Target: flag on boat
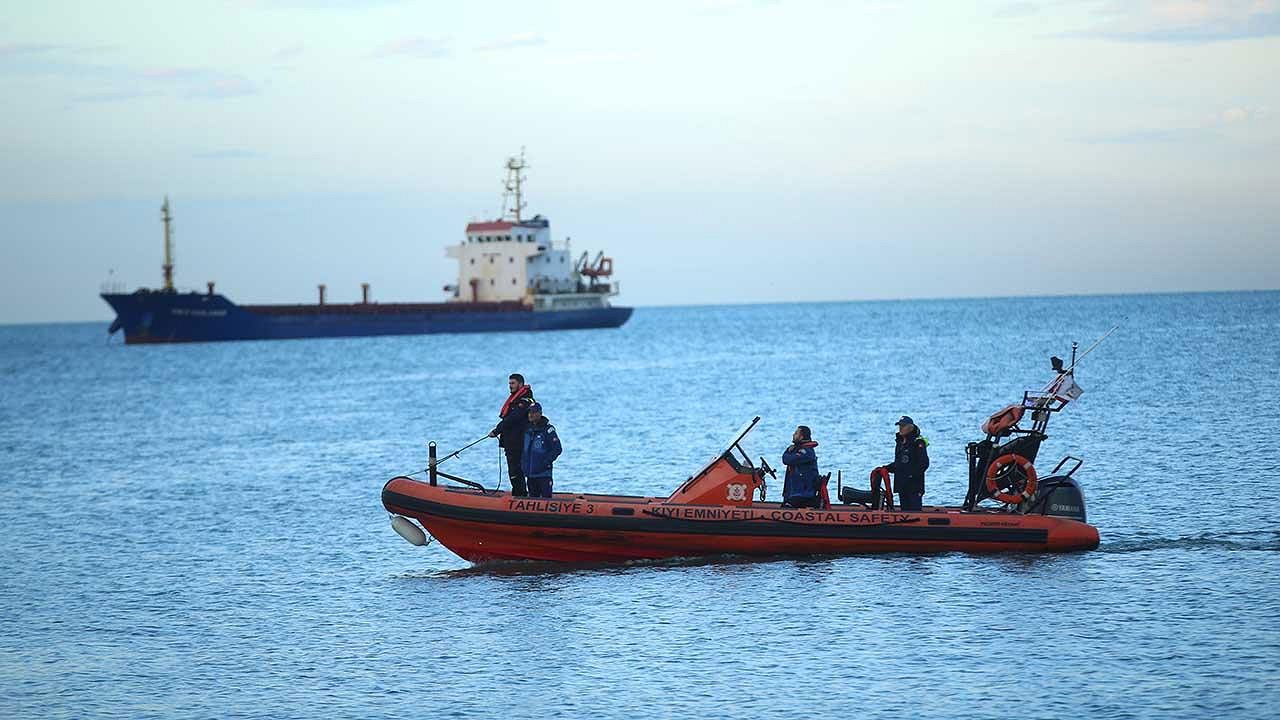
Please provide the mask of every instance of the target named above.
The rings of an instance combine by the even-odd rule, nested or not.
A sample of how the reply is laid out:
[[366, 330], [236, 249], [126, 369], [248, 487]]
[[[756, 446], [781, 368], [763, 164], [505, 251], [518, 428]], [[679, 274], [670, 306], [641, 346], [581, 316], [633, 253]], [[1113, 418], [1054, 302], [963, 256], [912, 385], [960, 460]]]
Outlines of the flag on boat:
[[1065, 403], [1076, 400], [1083, 394], [1084, 390], [1075, 382], [1072, 374], [1068, 373], [1064, 373], [1058, 377], [1050, 387], [1050, 392], [1058, 399]]

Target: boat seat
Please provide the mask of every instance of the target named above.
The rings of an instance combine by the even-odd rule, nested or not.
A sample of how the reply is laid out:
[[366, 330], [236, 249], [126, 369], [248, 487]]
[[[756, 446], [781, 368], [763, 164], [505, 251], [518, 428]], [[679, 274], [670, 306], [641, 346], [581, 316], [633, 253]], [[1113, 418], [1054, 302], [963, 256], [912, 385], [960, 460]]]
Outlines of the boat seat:
[[847, 505], [858, 504], [874, 510], [885, 509], [887, 504], [882, 490], [878, 485], [869, 490], [845, 486], [840, 491], [840, 502]]

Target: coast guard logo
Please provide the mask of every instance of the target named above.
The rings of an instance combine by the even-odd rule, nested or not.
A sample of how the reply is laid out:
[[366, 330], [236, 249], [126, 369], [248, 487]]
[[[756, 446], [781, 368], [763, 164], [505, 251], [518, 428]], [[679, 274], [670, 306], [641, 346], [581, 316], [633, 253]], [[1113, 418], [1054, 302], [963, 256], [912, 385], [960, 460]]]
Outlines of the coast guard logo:
[[746, 499], [747, 486], [744, 484], [736, 483], [727, 485], [727, 499], [731, 501], [742, 501]]

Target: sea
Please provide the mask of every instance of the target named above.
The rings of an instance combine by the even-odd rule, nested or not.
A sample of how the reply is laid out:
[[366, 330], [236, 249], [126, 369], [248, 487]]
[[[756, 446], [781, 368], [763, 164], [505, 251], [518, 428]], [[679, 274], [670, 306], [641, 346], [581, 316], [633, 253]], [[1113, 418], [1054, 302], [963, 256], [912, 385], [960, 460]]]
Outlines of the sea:
[[[1231, 293], [642, 308], [619, 330], [123, 346], [102, 323], [0, 326], [0, 718], [1272, 718], [1280, 701], [1280, 292]], [[1089, 519], [1102, 533], [1098, 550], [1065, 554], [919, 554], [699, 559], [588, 565], [533, 563], [471, 565], [437, 544], [412, 547], [393, 532], [379, 494], [388, 478], [424, 469], [430, 440], [446, 452], [484, 436], [494, 424], [512, 371], [525, 374], [566, 448], [555, 469], [557, 491], [666, 495], [727, 443], [746, 420], [763, 418], [743, 446], [776, 466], [796, 424], [812, 426], [821, 470], [865, 488], [869, 469], [889, 461], [897, 417], [910, 414], [931, 443], [925, 504], [959, 504], [967, 489], [965, 443], [980, 439], [983, 418], [1052, 380], [1051, 355], [1069, 359], [1076, 342], [1082, 397], [1053, 418], [1037, 464], [1043, 473], [1065, 456], [1079, 457]], [[495, 442], [487, 439], [450, 462], [451, 471], [487, 485], [505, 484]]]

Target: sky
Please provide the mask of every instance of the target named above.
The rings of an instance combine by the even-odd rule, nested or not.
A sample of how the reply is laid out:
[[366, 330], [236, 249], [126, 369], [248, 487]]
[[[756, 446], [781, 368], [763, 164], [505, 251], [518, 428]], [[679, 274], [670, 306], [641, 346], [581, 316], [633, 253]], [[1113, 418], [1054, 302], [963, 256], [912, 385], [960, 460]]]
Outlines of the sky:
[[202, 0], [114, 3], [0, 0], [0, 323], [109, 320], [113, 314], [97, 295], [105, 282], [154, 287], [161, 283], [160, 202], [169, 195], [175, 218], [176, 284], [201, 290], [210, 279], [234, 302], [310, 302], [323, 281], [331, 302], [356, 301], [365, 281], [378, 301], [436, 301], [457, 270], [443, 248], [460, 240], [466, 222], [499, 215], [504, 159], [526, 149], [529, 211], [550, 216], [554, 237], [614, 257], [622, 305], [649, 305], [1259, 289], [1280, 289], [1280, 0], [897, 2], [888, 1], [490, 2], [453, 3], [363, 0]]

